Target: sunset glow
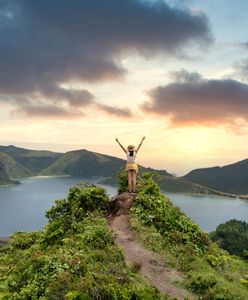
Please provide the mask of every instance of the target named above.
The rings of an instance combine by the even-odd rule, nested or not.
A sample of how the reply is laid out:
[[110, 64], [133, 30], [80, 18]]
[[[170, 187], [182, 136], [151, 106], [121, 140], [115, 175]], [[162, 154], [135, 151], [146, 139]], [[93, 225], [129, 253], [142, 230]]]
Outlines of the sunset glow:
[[[86, 149], [125, 158], [115, 141], [117, 136], [124, 145], [138, 144], [143, 135], [147, 137], [139, 156], [139, 163], [182, 175], [195, 168], [229, 164], [248, 157], [248, 65], [247, 18], [248, 2], [226, 0], [174, 1], [120, 0], [54, 1], [52, 6], [49, 1], [10, 0], [0, 5], [0, 108], [0, 133], [1, 145], [13, 145], [34, 149], [46, 149], [63, 152], [78, 149]], [[68, 8], [71, 14], [67, 15]]]

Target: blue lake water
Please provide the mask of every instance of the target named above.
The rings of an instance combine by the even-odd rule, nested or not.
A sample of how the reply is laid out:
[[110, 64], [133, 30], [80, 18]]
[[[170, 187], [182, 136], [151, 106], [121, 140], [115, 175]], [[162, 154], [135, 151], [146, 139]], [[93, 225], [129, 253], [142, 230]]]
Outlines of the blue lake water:
[[[8, 236], [15, 231], [31, 231], [41, 229], [47, 222], [45, 217], [45, 213], [54, 202], [54, 200], [63, 198], [67, 195], [69, 188], [82, 180], [87, 180], [96, 183], [100, 179], [89, 179], [74, 177], [34, 177], [23, 180], [21, 184], [15, 186], [1, 187], [0, 190], [0, 237]], [[240, 220], [248, 221], [248, 201], [225, 198], [213, 196], [191, 196], [179, 194], [175, 194], [167, 193], [173, 203], [179, 207], [206, 231], [210, 231], [215, 229], [217, 225], [233, 218]], [[102, 185], [107, 191], [110, 196], [116, 195], [117, 190], [114, 187]]]
[[202, 229], [209, 232], [210, 231], [215, 230], [218, 225], [227, 221], [231, 219], [235, 219], [244, 221], [248, 222], [248, 200], [241, 200], [232, 198], [212, 196], [194, 196], [179, 194], [175, 194], [167, 193], [167, 194], [175, 205], [179, 206], [188, 216], [201, 226]]

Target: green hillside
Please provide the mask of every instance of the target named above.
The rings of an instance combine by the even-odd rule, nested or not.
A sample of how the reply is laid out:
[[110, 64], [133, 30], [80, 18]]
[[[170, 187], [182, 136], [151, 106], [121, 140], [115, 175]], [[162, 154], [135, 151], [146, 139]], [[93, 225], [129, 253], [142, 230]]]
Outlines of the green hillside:
[[197, 299], [208, 300], [247, 300], [248, 290], [248, 262], [230, 254], [218, 247], [218, 245], [210, 241], [208, 234], [204, 233], [198, 226], [177, 207], [173, 205], [169, 198], [162, 194], [159, 188], [148, 173], [139, 183], [138, 192], [131, 213], [131, 224], [133, 229], [136, 233], [136, 237], [149, 249], [163, 256], [166, 265], [182, 272], [185, 276], [185, 281], [181, 284], [186, 287], [194, 293]]
[[2, 153], [0, 153], [0, 179], [2, 182], [2, 184], [5, 180], [8, 184], [8, 181], [12, 182], [16, 181], [14, 180], [20, 178], [28, 177], [32, 175], [30, 171], [26, 168], [14, 160], [13, 158], [6, 154]]
[[49, 151], [41, 150], [32, 150], [16, 147], [12, 145], [10, 146], [0, 146], [0, 153], [5, 153], [12, 157], [13, 158], [19, 163], [31, 171], [33, 175], [36, 175], [42, 170], [48, 166], [56, 160], [61, 154], [59, 153]]
[[140, 276], [134, 266], [126, 266], [123, 252], [115, 243], [113, 234], [108, 227], [104, 212], [104, 208], [109, 199], [104, 189], [91, 185], [73, 187], [66, 199], [57, 201], [55, 205], [47, 213], [49, 223], [42, 231], [30, 233], [17, 233], [12, 236], [9, 248], [2, 249], [4, 256], [1, 256], [0, 279], [0, 299], [17, 300], [37, 299], [48, 300], [60, 300], [65, 299], [72, 300], [109, 299], [166, 300], [166, 296], [161, 294]]
[[[72, 300], [88, 300], [92, 299], [107, 300], [137, 299], [148, 300], [172, 299], [162, 293], [148, 281], [140, 275], [138, 263], [126, 264], [125, 259], [125, 252], [118, 247], [112, 231], [108, 227], [106, 207], [109, 200], [105, 190], [99, 187], [89, 184], [74, 186], [66, 199], [56, 201], [55, 205], [47, 212], [48, 224], [44, 229], [38, 232], [13, 234], [8, 248], [0, 248], [1, 253], [0, 264], [0, 300], [24, 300], [28, 299], [55, 300], [65, 299]], [[153, 181], [151, 176], [147, 174], [139, 181], [137, 194], [130, 215], [131, 227], [127, 224], [135, 234], [135, 239], [156, 255], [162, 257], [165, 270], [172, 270], [173, 274], [180, 274], [181, 282], [174, 281], [175, 288], [187, 289], [194, 295], [194, 299], [209, 300], [247, 300], [248, 288], [248, 262], [230, 254], [220, 248], [210, 240], [208, 236], [165, 196], [161, 193], [159, 188]]]
[[180, 193], [199, 194], [209, 194], [214, 192], [212, 190], [208, 188], [192, 182], [190, 182], [181, 178], [175, 177], [159, 176], [156, 181], [157, 181], [162, 190], [166, 191], [164, 192]]
[[[71, 151], [66, 153], [60, 157], [53, 163], [39, 174], [44, 175], [69, 175], [90, 177], [91, 176], [108, 177], [112, 177], [116, 172], [124, 169], [125, 165], [125, 161], [121, 159], [114, 157], [93, 152], [85, 150], [79, 150], [75, 151]], [[162, 174], [172, 176], [165, 171], [156, 171]], [[142, 167], [142, 169], [149, 171], [154, 169]]]
[[182, 178], [183, 179], [200, 184], [213, 189], [220, 191], [241, 195], [242, 194], [248, 194], [248, 159], [232, 164], [221, 167], [217, 167], [197, 169], [190, 172]]

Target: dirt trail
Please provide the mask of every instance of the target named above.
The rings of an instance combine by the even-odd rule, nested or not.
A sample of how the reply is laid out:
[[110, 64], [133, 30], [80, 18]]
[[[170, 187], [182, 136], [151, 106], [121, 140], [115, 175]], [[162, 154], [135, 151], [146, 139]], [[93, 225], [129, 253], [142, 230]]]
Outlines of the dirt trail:
[[[133, 201], [131, 200], [129, 195], [126, 193], [121, 195], [121, 201], [124, 205], [124, 212], [119, 204], [118, 206], [119, 210], [114, 213], [109, 220], [109, 225], [112, 230], [116, 233], [116, 241], [123, 249], [125, 254], [125, 258], [127, 263], [135, 262], [135, 263], [139, 264], [140, 268], [139, 272], [161, 291], [165, 293], [171, 297], [179, 300], [190, 299], [194, 299], [190, 293], [185, 290], [175, 286], [173, 282], [182, 280], [181, 274], [177, 271], [167, 267], [163, 262], [163, 260], [160, 255], [146, 249], [136, 240], [133, 234], [129, 220], [127, 209], [127, 206], [131, 207], [130, 206]], [[124, 204], [128, 202], [128, 206]], [[115, 202], [117, 199], [115, 197]]]

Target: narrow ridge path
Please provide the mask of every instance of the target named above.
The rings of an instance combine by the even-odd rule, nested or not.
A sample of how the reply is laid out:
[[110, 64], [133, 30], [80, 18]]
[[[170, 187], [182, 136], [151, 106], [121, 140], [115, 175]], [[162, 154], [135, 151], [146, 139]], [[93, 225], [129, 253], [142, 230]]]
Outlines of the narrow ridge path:
[[182, 280], [182, 276], [179, 272], [168, 267], [163, 263], [163, 259], [160, 255], [153, 252], [144, 248], [135, 238], [132, 231], [127, 212], [120, 214], [121, 210], [120, 212], [110, 217], [109, 221], [109, 225], [111, 229], [115, 232], [116, 236], [116, 240], [117, 244], [123, 248], [125, 255], [126, 262], [130, 263], [134, 262], [140, 266], [139, 271], [141, 275], [147, 279], [156, 287], [162, 292], [168, 295], [173, 298], [180, 300], [189, 299], [194, 299], [194, 297], [187, 291], [179, 287], [173, 286], [173, 282]]

